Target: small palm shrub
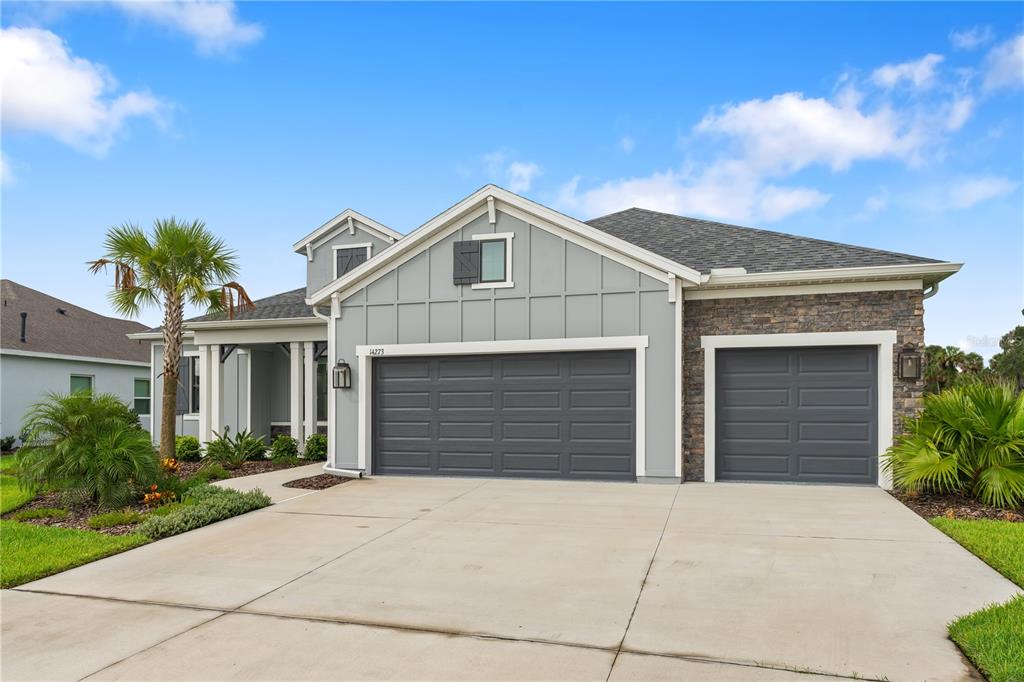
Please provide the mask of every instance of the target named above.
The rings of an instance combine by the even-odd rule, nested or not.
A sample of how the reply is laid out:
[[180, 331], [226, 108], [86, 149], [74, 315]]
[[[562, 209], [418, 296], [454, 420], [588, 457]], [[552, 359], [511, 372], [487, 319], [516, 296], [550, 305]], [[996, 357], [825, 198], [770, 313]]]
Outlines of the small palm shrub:
[[274, 439], [271, 445], [271, 459], [278, 460], [293, 458], [298, 457], [298, 445], [296, 439], [289, 435], [281, 434]]
[[205, 461], [209, 464], [218, 464], [229, 469], [237, 469], [247, 460], [265, 458], [266, 445], [262, 436], [256, 436], [245, 430], [239, 431], [234, 437], [230, 437], [230, 428], [226, 427], [223, 435], [215, 432], [216, 438], [207, 444]]
[[1018, 393], [1008, 384], [981, 381], [947, 389], [938, 394], [924, 396], [924, 409], [920, 416], [907, 422], [907, 433], [897, 439], [884, 466], [891, 471], [894, 483], [907, 490], [965, 494], [991, 505], [1006, 508], [1016, 508], [1024, 505], [1024, 393]]
[[188, 491], [181, 505], [165, 515], [148, 515], [145, 521], [138, 528], [139, 532], [153, 540], [171, 536], [270, 505], [272, 500], [260, 489], [244, 492], [207, 485], [202, 485]]
[[187, 435], [176, 436], [175, 445], [175, 458], [180, 461], [200, 461], [202, 454], [199, 440], [195, 436]]
[[305, 442], [303, 455], [306, 460], [323, 461], [327, 459], [327, 436], [319, 433], [310, 435]]
[[115, 396], [82, 391], [69, 394], [51, 393], [42, 401], [32, 406], [26, 416], [24, 444], [18, 451], [17, 476], [22, 487], [36, 493], [45, 486], [64, 491], [70, 498], [93, 501], [104, 507], [126, 506], [137, 497], [139, 490], [159, 477], [160, 467], [149, 433], [138, 426], [136, 415]]

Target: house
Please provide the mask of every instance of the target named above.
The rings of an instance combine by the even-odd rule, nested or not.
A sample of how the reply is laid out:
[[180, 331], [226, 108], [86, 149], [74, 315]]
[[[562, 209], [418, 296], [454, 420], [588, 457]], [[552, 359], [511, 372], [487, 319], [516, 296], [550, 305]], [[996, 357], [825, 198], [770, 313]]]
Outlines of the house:
[[0, 428], [4, 437], [19, 437], [25, 412], [49, 393], [64, 393], [84, 389], [113, 394], [136, 410], [144, 427], [148, 428], [151, 403], [149, 360], [150, 351], [147, 343], [126, 338], [126, 334], [146, 330], [145, 326], [136, 322], [103, 316], [4, 278], [0, 284]]
[[[330, 455], [325, 470], [345, 477], [377, 474], [533, 477], [661, 481], [740, 480], [889, 485], [879, 461], [900, 423], [920, 406], [924, 302], [961, 264], [634, 209], [583, 222], [489, 184], [405, 236], [348, 209], [292, 246], [308, 267], [306, 287], [257, 301], [255, 310], [232, 319], [201, 317], [187, 322], [186, 380], [179, 394], [178, 430], [207, 439], [224, 425], [266, 434], [327, 432]], [[161, 366], [159, 333], [133, 334], [154, 341], [151, 367]]]

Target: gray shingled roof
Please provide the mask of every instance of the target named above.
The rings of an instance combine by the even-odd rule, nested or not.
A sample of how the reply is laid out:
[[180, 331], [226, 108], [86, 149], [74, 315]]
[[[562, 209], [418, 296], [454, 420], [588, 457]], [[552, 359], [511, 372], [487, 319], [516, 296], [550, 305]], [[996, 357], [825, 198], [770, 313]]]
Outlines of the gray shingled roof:
[[589, 225], [662, 256], [704, 273], [713, 268], [743, 267], [751, 273], [942, 262], [927, 258], [758, 229], [737, 226], [636, 208], [625, 210], [588, 221]]
[[[277, 294], [254, 301], [255, 309], [251, 311], [241, 311], [235, 315], [234, 320], [271, 319], [281, 319], [315, 317], [311, 307], [305, 303], [306, 287], [296, 289]], [[224, 320], [228, 318], [224, 313], [215, 315], [205, 315], [191, 318], [186, 322]]]
[[[33, 352], [150, 363], [150, 344], [127, 338], [126, 334], [144, 331], [147, 327], [137, 322], [101, 315], [4, 278], [0, 283], [2, 302], [0, 306], [0, 345], [5, 349]], [[27, 313], [25, 342], [21, 341], [21, 312]]]

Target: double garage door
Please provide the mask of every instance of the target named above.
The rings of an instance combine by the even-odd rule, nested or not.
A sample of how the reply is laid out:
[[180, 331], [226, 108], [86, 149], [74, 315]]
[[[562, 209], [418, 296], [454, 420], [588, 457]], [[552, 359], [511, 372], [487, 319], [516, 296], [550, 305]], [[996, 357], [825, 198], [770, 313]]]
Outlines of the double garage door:
[[377, 474], [535, 477], [579, 479], [628, 480], [635, 478], [636, 424], [636, 372], [634, 351], [603, 351], [489, 355], [373, 358], [373, 430], [372, 471]]
[[716, 480], [858, 483], [873, 484], [877, 479], [878, 408], [877, 381], [877, 349], [873, 347], [819, 347], [807, 348], [717, 349], [715, 422]]

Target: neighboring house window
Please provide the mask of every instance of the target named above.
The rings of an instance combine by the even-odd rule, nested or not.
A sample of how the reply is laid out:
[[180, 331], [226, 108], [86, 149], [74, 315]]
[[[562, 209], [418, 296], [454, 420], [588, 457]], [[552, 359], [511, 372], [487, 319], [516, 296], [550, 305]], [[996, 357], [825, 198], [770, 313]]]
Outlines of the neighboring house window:
[[93, 391], [93, 377], [86, 375], [70, 375], [70, 390], [72, 393], [85, 390], [86, 391]]
[[369, 259], [372, 248], [372, 244], [366, 244], [334, 246], [334, 278], [337, 279]]
[[134, 381], [134, 411], [140, 415], [150, 415], [150, 383], [149, 379], [140, 379], [136, 378]]
[[513, 233], [499, 233], [490, 235], [474, 235], [472, 239], [480, 243], [480, 276], [478, 282], [473, 283], [473, 288], [487, 288], [512, 287], [512, 245]]

